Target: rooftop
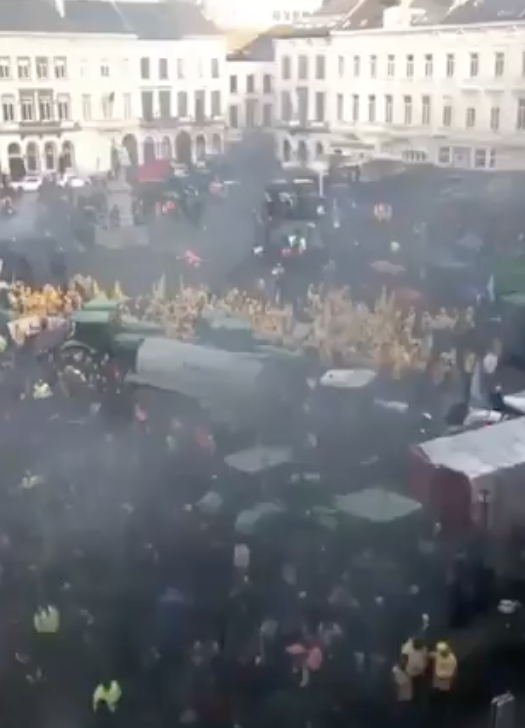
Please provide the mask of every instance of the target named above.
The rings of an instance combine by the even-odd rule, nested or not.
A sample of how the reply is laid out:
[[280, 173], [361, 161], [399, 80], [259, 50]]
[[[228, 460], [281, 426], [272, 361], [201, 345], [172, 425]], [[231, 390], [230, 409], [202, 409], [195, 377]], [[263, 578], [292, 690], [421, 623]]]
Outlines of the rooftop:
[[292, 28], [279, 32], [277, 28], [272, 31], [275, 37], [317, 37], [323, 33], [328, 34], [333, 31], [354, 31], [385, 27], [385, 11], [391, 10], [393, 14], [406, 14], [391, 25], [396, 28], [444, 25], [469, 25], [474, 24], [510, 22], [525, 20], [525, 0], [409, 0], [400, 7], [398, 0], [326, 0], [319, 11]]
[[352, 11], [357, 5], [361, 4], [362, 0], [326, 0], [323, 5], [314, 15], [318, 17], [324, 17], [346, 15]]
[[105, 0], [64, 0], [64, 12], [62, 16], [50, 0], [1, 0], [0, 11], [0, 32], [31, 33], [102, 34], [130, 34], [146, 40], [164, 40], [177, 39], [186, 36], [211, 35], [217, 32], [215, 26], [204, 18], [199, 9], [193, 4], [179, 0], [171, 0], [167, 2], [109, 2]]
[[509, 22], [525, 20], [525, 0], [468, 0], [462, 3], [456, 2], [450, 9], [442, 22], [455, 25], [498, 22]]

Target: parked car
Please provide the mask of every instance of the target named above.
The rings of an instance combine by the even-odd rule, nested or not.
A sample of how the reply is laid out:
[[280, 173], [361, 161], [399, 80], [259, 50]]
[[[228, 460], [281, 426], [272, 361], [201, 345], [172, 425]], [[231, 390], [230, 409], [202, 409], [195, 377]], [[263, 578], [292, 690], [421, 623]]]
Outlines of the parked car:
[[20, 180], [10, 182], [10, 187], [16, 190], [21, 190], [25, 192], [35, 192], [41, 189], [42, 183], [42, 178], [39, 176], [33, 175], [31, 176], [27, 176]]
[[63, 188], [68, 187], [76, 189], [82, 188], [89, 184], [89, 181], [78, 176], [73, 174], [66, 174], [58, 180], [58, 186], [63, 187]]

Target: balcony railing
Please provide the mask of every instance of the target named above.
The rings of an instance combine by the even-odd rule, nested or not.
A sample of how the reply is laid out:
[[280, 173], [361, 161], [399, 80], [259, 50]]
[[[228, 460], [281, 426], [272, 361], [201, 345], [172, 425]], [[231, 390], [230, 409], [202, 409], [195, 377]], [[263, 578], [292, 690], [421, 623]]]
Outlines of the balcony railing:
[[221, 125], [225, 125], [225, 117], [221, 115], [197, 118], [193, 116], [186, 116], [168, 117], [156, 116], [152, 118], [142, 118], [138, 120], [141, 127], [148, 128], [175, 128], [183, 126], [187, 126], [204, 127]]
[[275, 125], [278, 128], [285, 129], [291, 133], [307, 133], [326, 132], [330, 130], [330, 123], [328, 120], [324, 121], [298, 120], [284, 120], [276, 120]]
[[69, 131], [79, 130], [81, 127], [80, 123], [70, 120], [40, 120], [36, 119], [34, 120], [22, 121], [18, 122], [17, 129], [22, 136], [27, 135], [60, 134]]

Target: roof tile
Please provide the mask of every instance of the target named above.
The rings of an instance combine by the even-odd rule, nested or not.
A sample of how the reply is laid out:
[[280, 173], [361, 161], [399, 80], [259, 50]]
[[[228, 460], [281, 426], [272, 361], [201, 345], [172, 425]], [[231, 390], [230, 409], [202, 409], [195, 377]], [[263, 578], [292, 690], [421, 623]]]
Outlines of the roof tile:
[[64, 18], [59, 14], [50, 0], [1, 0], [0, 9], [0, 32], [28, 32], [106, 34], [129, 34], [150, 40], [175, 39], [190, 35], [210, 35], [217, 32], [215, 26], [205, 19], [198, 7], [183, 0], [171, 0], [167, 2], [110, 2], [106, 0], [66, 0]]

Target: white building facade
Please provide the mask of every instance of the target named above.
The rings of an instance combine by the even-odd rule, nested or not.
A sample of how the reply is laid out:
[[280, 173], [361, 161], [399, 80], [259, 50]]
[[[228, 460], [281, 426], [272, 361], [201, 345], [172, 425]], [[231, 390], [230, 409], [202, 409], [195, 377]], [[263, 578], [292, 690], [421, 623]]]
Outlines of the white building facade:
[[146, 163], [161, 158], [187, 162], [202, 159], [211, 154], [222, 154], [228, 141], [227, 132], [228, 79], [226, 41], [224, 37], [217, 35], [203, 38], [188, 38], [176, 41], [139, 41], [134, 44], [133, 51], [137, 105], [138, 130], [128, 133], [128, 140], [121, 136], [125, 146], [129, 147], [129, 134], [135, 134], [137, 141], [139, 163]]
[[270, 37], [260, 37], [244, 49], [229, 56], [227, 65], [228, 81], [228, 106], [227, 123], [232, 134], [239, 134], [245, 129], [263, 128], [268, 131], [272, 130], [274, 125], [275, 99], [275, 76], [274, 43]]
[[275, 41], [276, 59], [276, 117], [279, 128], [276, 134], [277, 152], [283, 161], [308, 161], [343, 154], [353, 159], [386, 155], [412, 162], [426, 161], [443, 166], [484, 170], [499, 169], [525, 169], [525, 22], [502, 22], [478, 25], [421, 27], [385, 22], [383, 27], [377, 29], [326, 32], [325, 36], [280, 38]]
[[[2, 18], [0, 14], [0, 165], [3, 172], [12, 171], [19, 177], [22, 163], [28, 173], [52, 172], [62, 167], [72, 168], [83, 175], [109, 170], [119, 148], [125, 147], [133, 161], [141, 164], [161, 158], [187, 161], [211, 152], [221, 152], [225, 147], [228, 82], [226, 63], [226, 40], [218, 34], [177, 37], [175, 32], [172, 40], [142, 39], [134, 32], [39, 33], [2, 30]], [[67, 0], [53, 9], [64, 20], [68, 4]], [[93, 0], [94, 7], [106, 4]]]

